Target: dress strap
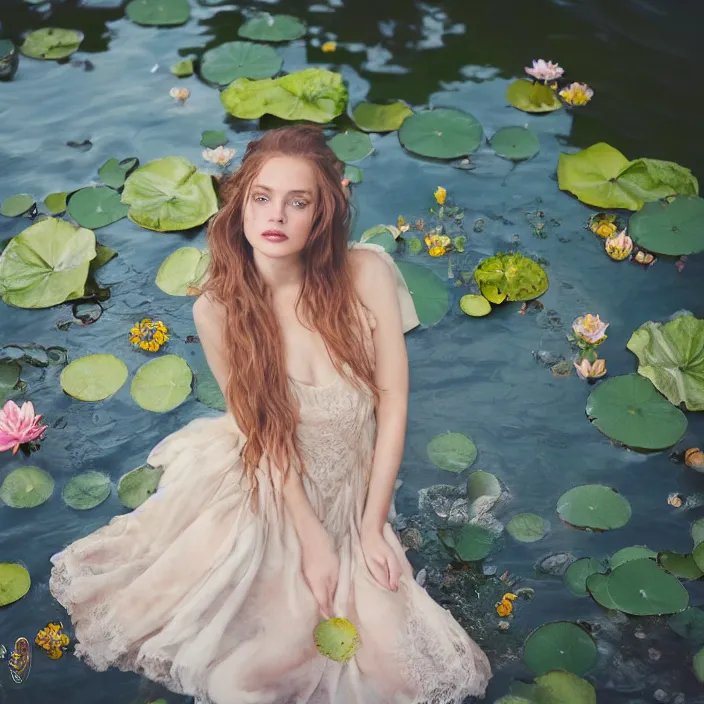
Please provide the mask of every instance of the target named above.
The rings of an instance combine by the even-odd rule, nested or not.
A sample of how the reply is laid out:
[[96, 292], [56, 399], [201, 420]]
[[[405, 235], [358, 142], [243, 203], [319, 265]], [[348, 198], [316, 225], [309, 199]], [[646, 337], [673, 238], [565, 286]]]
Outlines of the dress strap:
[[353, 241], [349, 243], [349, 250], [356, 249], [363, 249], [372, 251], [379, 255], [389, 267], [393, 270], [396, 280], [396, 288], [401, 312], [403, 332], [405, 333], [419, 326], [420, 322], [415, 307], [413, 300], [405, 280], [400, 270], [391, 256], [386, 252], [382, 246], [372, 243], [364, 243]]

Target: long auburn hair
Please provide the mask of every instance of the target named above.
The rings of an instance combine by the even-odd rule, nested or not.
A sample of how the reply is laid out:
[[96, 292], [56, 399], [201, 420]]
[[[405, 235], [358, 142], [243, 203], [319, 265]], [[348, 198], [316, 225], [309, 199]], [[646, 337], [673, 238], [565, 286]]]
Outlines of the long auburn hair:
[[254, 262], [252, 248], [244, 235], [244, 211], [251, 185], [267, 159], [282, 155], [308, 160], [316, 175], [319, 195], [310, 235], [302, 252], [303, 282], [294, 307], [301, 323], [321, 335], [335, 369], [342, 375], [344, 362], [352, 371], [352, 383], [359, 388], [365, 387], [379, 400], [372, 361], [364, 348], [358, 304], [347, 254], [350, 223], [350, 207], [341, 182], [344, 167], [327, 143], [321, 128], [301, 125], [274, 129], [248, 144], [239, 168], [218, 184], [222, 207], [211, 222], [208, 231], [210, 262], [207, 280], [203, 289], [225, 308], [226, 316], [224, 335], [229, 367], [225, 397], [229, 409], [246, 438], [241, 455], [255, 501], [259, 488], [255, 472], [264, 454], [278, 471], [282, 485], [290, 468], [305, 474], [305, 469], [296, 435], [299, 412], [290, 388], [282, 337], [272, 304], [272, 292], [262, 279]]

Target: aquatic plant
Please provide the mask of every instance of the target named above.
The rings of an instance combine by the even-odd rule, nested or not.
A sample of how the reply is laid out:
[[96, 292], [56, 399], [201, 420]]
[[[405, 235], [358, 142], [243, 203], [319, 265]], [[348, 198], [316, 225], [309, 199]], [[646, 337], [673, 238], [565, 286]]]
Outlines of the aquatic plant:
[[29, 401], [24, 402], [20, 408], [13, 400], [8, 400], [0, 411], [0, 452], [11, 450], [14, 455], [22, 445], [38, 440], [47, 428], [47, 425], [41, 425], [42, 414], [35, 414], [33, 403]]
[[202, 153], [203, 159], [219, 166], [223, 167], [228, 165], [236, 155], [236, 150], [232, 148], [228, 148], [223, 146], [219, 146], [213, 149], [207, 147]]
[[331, 53], [336, 51], [337, 47], [337, 43], [334, 41], [325, 41], [321, 46], [321, 51], [324, 53]]
[[505, 617], [511, 615], [513, 611], [513, 601], [517, 599], [517, 595], [513, 593], [505, 593], [502, 598], [495, 606], [497, 614], [501, 617]]
[[562, 77], [564, 73], [564, 68], [560, 67], [559, 64], [540, 59], [538, 60], [533, 60], [532, 67], [526, 67], [525, 72], [535, 79], [546, 82], [555, 80]]
[[606, 239], [605, 244], [605, 250], [609, 257], [617, 261], [620, 261], [627, 258], [631, 253], [633, 249], [633, 240], [627, 235], [625, 230], [623, 230], [617, 235]]
[[35, 638], [35, 644], [45, 652], [50, 659], [60, 659], [64, 654], [70, 644], [70, 638], [64, 631], [63, 623], [59, 622], [50, 622], [44, 628], [39, 630]]
[[161, 320], [155, 321], [149, 318], [144, 318], [136, 325], [130, 329], [130, 336], [129, 340], [131, 344], [145, 351], [156, 352], [169, 340], [168, 329]]
[[581, 106], [585, 105], [590, 101], [594, 94], [594, 92], [587, 84], [575, 82], [559, 91], [560, 96], [569, 106]]
[[320, 622], [315, 628], [313, 634], [316, 646], [322, 655], [336, 662], [347, 662], [354, 656], [360, 645], [360, 638], [357, 629], [348, 619], [336, 617]]
[[480, 288], [482, 295], [492, 303], [500, 304], [504, 301], [523, 301], [537, 298], [547, 290], [549, 284], [547, 274], [539, 264], [531, 259], [519, 253], [499, 253], [481, 261], [474, 270], [474, 278]]
[[607, 372], [605, 359], [595, 359], [592, 361], [586, 358], [582, 358], [579, 362], [574, 362], [575, 369], [579, 378], [583, 380], [591, 380], [601, 378], [605, 376]]
[[572, 330], [577, 337], [592, 346], [600, 344], [607, 339], [605, 332], [609, 325], [608, 323], [601, 321], [600, 316], [589, 314], [577, 317], [572, 324]]
[[169, 92], [169, 96], [181, 103], [185, 103], [189, 99], [190, 95], [190, 90], [184, 87], [176, 87], [172, 87]]

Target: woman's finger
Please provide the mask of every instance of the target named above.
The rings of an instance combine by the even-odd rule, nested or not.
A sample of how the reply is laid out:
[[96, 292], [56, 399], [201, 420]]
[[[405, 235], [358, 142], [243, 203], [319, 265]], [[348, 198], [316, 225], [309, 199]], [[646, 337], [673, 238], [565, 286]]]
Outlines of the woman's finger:
[[399, 561], [392, 552], [387, 561], [388, 565], [389, 579], [390, 586], [395, 592], [398, 588], [399, 580], [402, 575], [402, 570]]
[[381, 563], [376, 560], [370, 560], [368, 565], [371, 573], [379, 584], [388, 589], [390, 588], [388, 577], [388, 572], [386, 568], [386, 565]]

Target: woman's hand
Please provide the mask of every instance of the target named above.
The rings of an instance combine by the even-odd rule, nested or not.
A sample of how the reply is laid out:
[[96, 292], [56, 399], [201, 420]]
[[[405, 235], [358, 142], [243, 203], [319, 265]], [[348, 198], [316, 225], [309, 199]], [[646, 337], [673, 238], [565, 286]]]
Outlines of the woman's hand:
[[326, 620], [333, 617], [333, 601], [338, 581], [340, 564], [339, 558], [334, 549], [332, 540], [325, 529], [320, 525], [306, 532], [305, 538], [301, 540], [302, 560], [302, 571], [305, 579], [319, 605], [321, 613]]
[[399, 581], [402, 571], [398, 560], [391, 547], [384, 537], [381, 530], [363, 526], [361, 534], [362, 549], [367, 566], [378, 583], [382, 586], [393, 591], [397, 591]]

